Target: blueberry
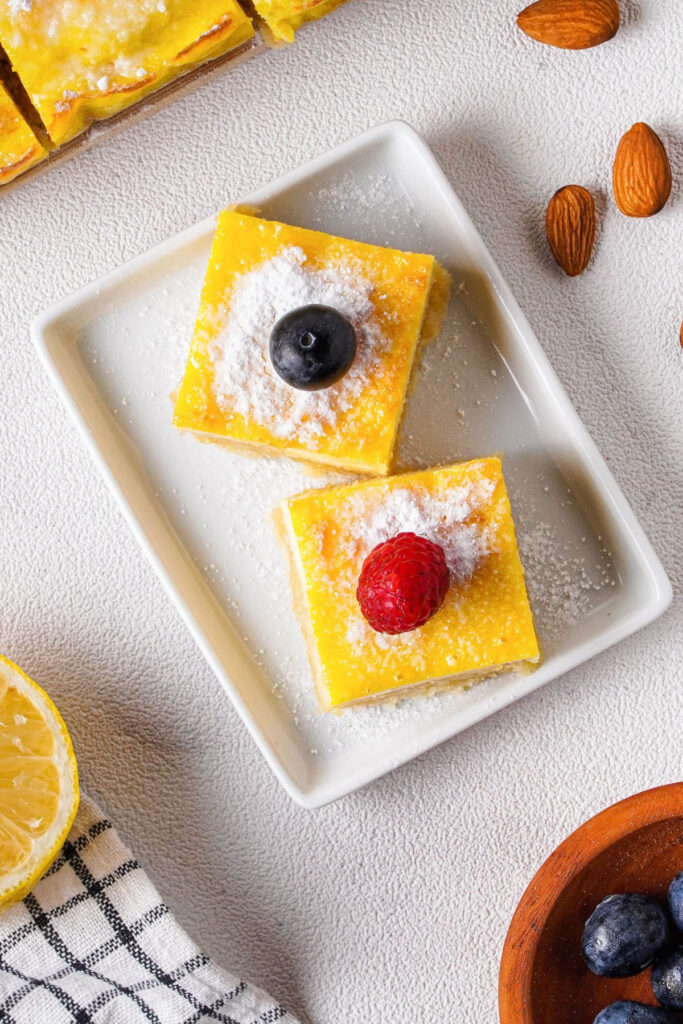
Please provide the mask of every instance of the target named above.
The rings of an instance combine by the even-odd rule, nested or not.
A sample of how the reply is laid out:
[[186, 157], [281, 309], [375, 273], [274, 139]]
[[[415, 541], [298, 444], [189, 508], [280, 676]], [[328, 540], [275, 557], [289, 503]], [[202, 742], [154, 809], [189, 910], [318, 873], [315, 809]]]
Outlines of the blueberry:
[[674, 921], [678, 929], [683, 933], [683, 870], [672, 881], [668, 890], [668, 902], [670, 911]]
[[270, 356], [274, 369], [283, 380], [293, 387], [302, 390], [316, 390], [328, 387], [340, 379], [350, 367], [356, 355], [357, 341], [355, 330], [350, 321], [335, 309], [321, 305], [307, 305], [296, 309], [283, 316], [273, 327], [270, 338]]
[[678, 1010], [683, 1010], [683, 947], [679, 946], [662, 957], [653, 966], [651, 978], [652, 989], [658, 1001], [664, 1006]]
[[601, 1011], [595, 1018], [593, 1024], [677, 1024], [677, 1018], [667, 1010], [629, 1000], [620, 1000], [611, 1004]]
[[669, 941], [670, 928], [666, 912], [656, 901], [644, 895], [631, 893], [606, 896], [598, 905], [589, 918], [584, 928], [582, 940], [582, 955], [589, 969], [597, 975], [608, 977], [627, 977], [638, 973], [646, 968]]

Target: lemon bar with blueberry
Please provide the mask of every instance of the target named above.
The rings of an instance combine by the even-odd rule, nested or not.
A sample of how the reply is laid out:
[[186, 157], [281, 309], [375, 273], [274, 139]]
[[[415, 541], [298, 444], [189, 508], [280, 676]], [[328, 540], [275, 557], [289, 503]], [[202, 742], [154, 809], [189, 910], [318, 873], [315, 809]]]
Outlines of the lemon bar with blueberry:
[[0, 42], [52, 141], [60, 145], [97, 119], [109, 117], [191, 68], [244, 43], [254, 35], [251, 21], [235, 0], [68, 0], [0, 0]]
[[21, 173], [42, 160], [48, 155], [46, 150], [22, 115], [11, 96], [0, 82], [0, 184], [6, 184]]
[[500, 459], [494, 457], [353, 484], [309, 491], [282, 502], [276, 515], [289, 558], [295, 602], [305, 635], [321, 711], [411, 695], [420, 690], [469, 683], [482, 676], [538, 662], [540, 655]]
[[219, 215], [190, 353], [175, 406], [174, 425], [207, 439], [240, 446], [265, 454], [279, 454], [362, 473], [387, 474], [390, 470], [408, 388], [419, 348], [438, 333], [447, 303], [450, 279], [433, 256], [383, 248], [230, 210]]

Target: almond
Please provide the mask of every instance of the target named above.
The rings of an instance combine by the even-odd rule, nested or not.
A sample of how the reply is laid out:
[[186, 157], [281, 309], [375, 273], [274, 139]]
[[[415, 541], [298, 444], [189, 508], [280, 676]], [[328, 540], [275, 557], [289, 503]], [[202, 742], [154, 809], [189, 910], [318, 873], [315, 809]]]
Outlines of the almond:
[[618, 208], [624, 215], [632, 217], [649, 217], [659, 212], [667, 202], [671, 191], [672, 181], [671, 168], [665, 148], [657, 134], [645, 123], [635, 123], [622, 138], [617, 149], [613, 169], [613, 191]]
[[595, 204], [592, 194], [580, 185], [567, 185], [556, 192], [549, 202], [546, 213], [546, 232], [549, 245], [558, 265], [571, 277], [577, 276], [585, 270], [591, 257], [595, 238], [596, 224]]
[[612, 38], [618, 30], [620, 18], [617, 0], [537, 0], [518, 14], [517, 23], [519, 28], [532, 38], [540, 42], [564, 49], [584, 49], [596, 46]]

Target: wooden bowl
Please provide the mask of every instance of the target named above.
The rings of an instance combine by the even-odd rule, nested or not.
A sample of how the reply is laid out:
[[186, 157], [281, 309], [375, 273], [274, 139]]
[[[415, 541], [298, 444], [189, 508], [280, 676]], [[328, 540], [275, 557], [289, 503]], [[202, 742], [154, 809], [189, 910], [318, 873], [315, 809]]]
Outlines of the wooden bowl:
[[649, 981], [650, 970], [628, 979], [611, 979], [595, 977], [583, 963], [580, 947], [584, 923], [599, 901], [609, 893], [642, 892], [663, 900], [671, 879], [683, 869], [683, 782], [645, 791], [612, 806], [587, 822], [565, 840], [539, 869], [523, 896], [513, 918], [504, 944], [499, 979], [499, 1010], [501, 1024], [592, 1024], [596, 1014], [615, 999], [628, 998], [656, 1005]]

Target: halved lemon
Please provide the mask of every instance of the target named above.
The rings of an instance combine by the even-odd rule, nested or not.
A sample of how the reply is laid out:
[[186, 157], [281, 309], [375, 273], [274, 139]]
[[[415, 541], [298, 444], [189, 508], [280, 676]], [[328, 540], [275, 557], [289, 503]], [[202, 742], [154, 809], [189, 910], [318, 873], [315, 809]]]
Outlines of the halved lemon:
[[47, 694], [12, 662], [0, 655], [0, 909], [24, 897], [55, 860], [65, 840], [78, 807], [79, 797], [77, 766], [70, 737], [61, 716]]

